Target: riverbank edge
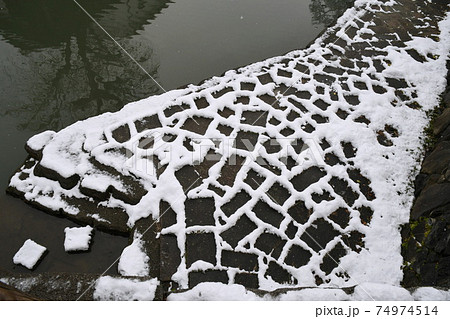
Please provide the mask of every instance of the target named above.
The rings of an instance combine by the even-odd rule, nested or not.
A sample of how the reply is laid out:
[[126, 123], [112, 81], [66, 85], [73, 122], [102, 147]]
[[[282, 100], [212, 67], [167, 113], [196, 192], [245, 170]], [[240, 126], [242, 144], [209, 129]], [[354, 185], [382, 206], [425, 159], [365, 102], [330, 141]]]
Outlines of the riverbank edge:
[[427, 286], [449, 288], [450, 284], [450, 59], [447, 58], [447, 86], [441, 97], [440, 103], [429, 115], [430, 121], [425, 131], [424, 150], [425, 154], [420, 171], [414, 182], [414, 191], [415, 199], [411, 210], [410, 221], [402, 227], [402, 245], [401, 252], [404, 259], [402, 286], [406, 288]]

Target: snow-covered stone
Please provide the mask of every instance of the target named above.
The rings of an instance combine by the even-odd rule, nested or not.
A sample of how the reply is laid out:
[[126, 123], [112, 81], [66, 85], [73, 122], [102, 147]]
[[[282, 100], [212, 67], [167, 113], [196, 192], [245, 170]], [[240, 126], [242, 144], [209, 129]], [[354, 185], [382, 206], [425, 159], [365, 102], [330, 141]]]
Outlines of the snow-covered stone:
[[39, 152], [44, 148], [46, 144], [48, 144], [55, 134], [55, 132], [53, 131], [48, 130], [38, 134], [32, 137], [27, 141], [26, 145], [27, 147], [35, 152]]
[[15, 264], [19, 264], [24, 266], [29, 269], [32, 270], [41, 258], [47, 249], [43, 246], [38, 244], [31, 239], [27, 239], [22, 246], [13, 257], [13, 261]]
[[64, 247], [66, 252], [77, 251], [86, 251], [89, 249], [93, 227], [89, 226], [81, 227], [65, 228], [64, 233], [65, 231], [65, 236]]

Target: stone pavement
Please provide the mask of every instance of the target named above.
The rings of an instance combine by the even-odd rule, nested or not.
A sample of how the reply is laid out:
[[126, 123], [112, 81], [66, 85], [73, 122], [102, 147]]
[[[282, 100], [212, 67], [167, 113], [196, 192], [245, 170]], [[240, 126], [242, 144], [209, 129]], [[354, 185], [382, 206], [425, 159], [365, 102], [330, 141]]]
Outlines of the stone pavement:
[[[397, 55], [421, 71], [443, 58], [432, 52], [424, 53], [410, 41], [422, 38], [437, 44], [440, 39], [439, 23], [447, 11], [447, 4], [422, 1], [400, 0], [395, 2], [381, 1], [352, 9], [354, 16], [345, 17], [308, 48], [229, 72], [200, 84], [149, 99], [146, 109], [131, 105], [116, 114], [109, 114], [77, 123], [58, 133], [47, 132], [26, 144], [30, 156], [14, 176], [8, 191], [40, 208], [110, 232], [128, 233], [135, 242], [140, 242], [149, 258], [148, 276], [159, 279], [164, 293], [192, 287], [202, 282], [236, 283], [254, 289], [271, 290], [288, 286], [354, 286], [355, 279], [368, 280], [378, 274], [363, 274], [365, 265], [378, 262], [380, 275], [402, 264], [395, 243], [374, 243], [391, 227], [395, 229], [406, 218], [388, 215], [401, 206], [395, 192], [405, 192], [401, 185], [383, 183], [398, 171], [401, 178], [412, 170], [419, 152], [404, 147], [413, 135], [418, 136], [422, 129], [408, 131], [398, 119], [419, 114], [426, 108], [420, 88], [398, 70], [399, 64], [391, 59]], [[387, 168], [383, 173], [373, 170], [380, 162]], [[394, 158], [407, 158], [401, 170]]]

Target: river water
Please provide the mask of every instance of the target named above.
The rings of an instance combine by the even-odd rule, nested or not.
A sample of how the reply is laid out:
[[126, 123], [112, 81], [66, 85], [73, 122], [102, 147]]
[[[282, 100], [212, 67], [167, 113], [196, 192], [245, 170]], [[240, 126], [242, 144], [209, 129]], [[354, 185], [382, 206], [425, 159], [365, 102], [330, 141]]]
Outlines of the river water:
[[[26, 205], [20, 200], [5, 194], [9, 178], [26, 157], [23, 146], [28, 138], [44, 130], [58, 130], [77, 121], [106, 112], [118, 111], [124, 104], [163, 92], [161, 87], [167, 91], [191, 83], [197, 83], [206, 78], [221, 74], [227, 70], [304, 47], [341, 14], [354, 1], [350, 0], [209, 0], [77, 0], [85, 9], [161, 86], [159, 86], [128, 57], [110, 37], [71, 0], [0, 0], [0, 173], [0, 269], [16, 272], [31, 272], [23, 267], [14, 265], [11, 259], [26, 239], [30, 238], [47, 247], [49, 252], [34, 272], [75, 272], [102, 273], [119, 255], [128, 242], [127, 238], [96, 231], [90, 253], [68, 254], [63, 250], [64, 228], [77, 226], [68, 220], [48, 215]], [[116, 266], [107, 273], [116, 274]]]

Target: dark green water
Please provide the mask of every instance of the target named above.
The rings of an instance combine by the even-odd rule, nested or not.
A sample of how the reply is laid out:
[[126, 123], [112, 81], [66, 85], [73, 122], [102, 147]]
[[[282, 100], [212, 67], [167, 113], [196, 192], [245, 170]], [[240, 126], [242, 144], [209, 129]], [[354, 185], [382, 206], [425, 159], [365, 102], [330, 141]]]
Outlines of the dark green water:
[[[29, 272], [25, 268], [12, 264], [12, 257], [28, 237], [49, 248], [49, 253], [34, 272], [56, 271], [101, 273], [116, 259], [127, 244], [127, 238], [96, 232], [90, 253], [68, 254], [63, 250], [64, 228], [76, 225], [65, 219], [56, 218], [29, 207], [19, 200], [4, 194], [9, 178], [26, 157], [23, 146], [28, 138], [44, 130], [58, 130], [79, 120], [105, 112], [117, 111], [125, 104], [163, 91], [71, 0], [0, 0], [0, 215], [0, 268], [17, 272]], [[172, 1], [151, 0], [79, 0], [79, 2], [115, 40], [129, 52], [166, 91], [216, 75], [230, 69], [304, 47], [354, 1], [350, 0], [179, 0]]]

